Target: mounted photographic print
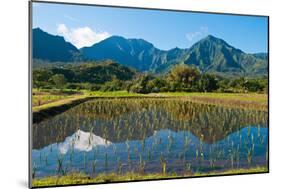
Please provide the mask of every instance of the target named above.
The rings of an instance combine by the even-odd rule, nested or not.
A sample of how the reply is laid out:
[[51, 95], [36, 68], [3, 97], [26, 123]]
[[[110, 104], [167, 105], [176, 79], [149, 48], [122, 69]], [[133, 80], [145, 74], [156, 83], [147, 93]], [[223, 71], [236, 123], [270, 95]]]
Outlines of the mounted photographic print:
[[63, 3], [37, 2], [30, 2], [30, 129], [30, 187], [42, 187], [154, 180], [256, 173], [269, 173], [269, 97], [269, 57], [268, 40], [269, 16], [246, 15], [155, 9]]

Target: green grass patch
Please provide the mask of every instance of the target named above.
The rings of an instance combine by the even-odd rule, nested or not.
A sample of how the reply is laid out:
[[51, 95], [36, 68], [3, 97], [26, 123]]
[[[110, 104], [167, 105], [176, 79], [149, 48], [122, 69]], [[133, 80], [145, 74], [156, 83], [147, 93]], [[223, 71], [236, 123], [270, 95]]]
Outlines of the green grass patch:
[[183, 175], [171, 174], [146, 174], [128, 173], [121, 175], [113, 173], [109, 174], [100, 174], [94, 177], [90, 177], [83, 173], [74, 173], [64, 176], [54, 176], [41, 178], [37, 179], [33, 179], [32, 183], [33, 187], [51, 186], [60, 185], [75, 185], [79, 184], [102, 183], [115, 182], [126, 181], [149, 180], [171, 178], [188, 177], [205, 176], [222, 175], [226, 175], [246, 173], [261, 173], [268, 172], [268, 167], [254, 167], [256, 168], [242, 169], [233, 169], [221, 172], [198, 173], [187, 173]]
[[194, 176], [205, 176], [222, 175], [230, 175], [237, 174], [256, 173], [264, 173], [268, 172], [268, 167], [255, 167], [251, 168], [248, 168], [250, 169], [244, 168], [235, 169], [231, 169], [221, 172], [217, 171], [213, 171], [208, 173], [195, 173]]
[[62, 105], [70, 102], [74, 100], [90, 97], [153, 97], [176, 97], [189, 99], [191, 102], [224, 106], [235, 108], [243, 108], [257, 110], [261, 110], [268, 111], [268, 98], [267, 94], [247, 93], [212, 93], [176, 92], [156, 93], [144, 94], [134, 93], [130, 93], [126, 91], [111, 91], [107, 92], [97, 91], [89, 91], [85, 90], [77, 91], [62, 91], [54, 90], [42, 91], [34, 90], [32, 100], [33, 107], [33, 111], [38, 111], [52, 107]]
[[88, 92], [90, 91], [84, 91], [84, 93], [92, 96], [101, 97], [140, 97], [147, 96], [146, 94], [132, 93], [130, 93], [126, 91], [110, 91], [106, 92], [98, 91], [94, 91]]
[[169, 93], [160, 93], [165, 96], [178, 97], [185, 97], [189, 99], [193, 102], [201, 103], [206, 104], [210, 104], [223, 106], [235, 108], [241, 108], [257, 110], [262, 110], [267, 111], [268, 109], [268, 98], [267, 94], [249, 93], [198, 93], [176, 92], [172, 93], [168, 92]]
[[84, 95], [74, 95], [76, 96], [67, 97], [57, 98], [57, 100], [47, 103], [43, 104], [44, 105], [32, 107], [32, 111], [35, 112], [39, 112], [39, 111], [47, 109], [61, 106], [66, 104], [70, 104], [75, 101], [85, 99], [83, 98], [87, 98], [90, 96]]
[[167, 96], [190, 97], [201, 97], [216, 98], [228, 100], [233, 100], [248, 101], [259, 102], [263, 103], [267, 103], [267, 94], [249, 93], [203, 93], [195, 92], [197, 93], [191, 92], [192, 93], [184, 92], [169, 92], [165, 93], [160, 93]]

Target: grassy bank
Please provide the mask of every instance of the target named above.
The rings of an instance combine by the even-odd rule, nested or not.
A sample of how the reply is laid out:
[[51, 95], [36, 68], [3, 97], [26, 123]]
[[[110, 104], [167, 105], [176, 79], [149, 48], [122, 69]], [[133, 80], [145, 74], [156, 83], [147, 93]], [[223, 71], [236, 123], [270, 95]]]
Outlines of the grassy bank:
[[169, 174], [147, 174], [143, 175], [135, 173], [127, 173], [123, 175], [119, 175], [114, 173], [110, 174], [101, 174], [95, 177], [90, 177], [82, 173], [73, 173], [69, 175], [63, 176], [57, 176], [47, 177], [39, 179], [34, 179], [31, 184], [35, 187], [45, 186], [64, 185], [82, 184], [95, 183], [100, 183], [115, 182], [126, 181], [147, 180], [160, 179], [169, 178], [188, 177], [205, 176], [222, 175], [226, 175], [246, 173], [259, 173], [268, 172], [268, 168], [266, 167], [254, 167], [256, 168], [244, 169], [233, 169], [222, 172], [197, 173], [193, 174], [189, 173], [183, 175]]
[[236, 108], [245, 108], [257, 110], [263, 110], [267, 111], [268, 107], [268, 98], [267, 94], [249, 93], [210, 93], [188, 92], [175, 92], [157, 93], [143, 94], [133, 93], [129, 93], [126, 91], [106, 92], [102, 92], [98, 91], [96, 92], [89, 92], [92, 96], [107, 97], [179, 97], [187, 99], [193, 102], [207, 104], [219, 105], [224, 106]]
[[198, 93], [180, 92], [158, 93], [143, 94], [133, 93], [129, 93], [126, 91], [115, 91], [111, 92], [91, 91], [87, 91], [83, 91], [75, 92], [70, 93], [64, 92], [59, 93], [58, 91], [52, 92], [43, 92], [36, 91], [33, 95], [33, 106], [32, 108], [33, 112], [37, 112], [43, 110], [68, 104], [80, 99], [84, 99], [90, 97], [178, 97], [187, 99], [193, 102], [199, 103], [219, 105], [224, 106], [238, 108], [245, 108], [257, 110], [263, 110], [267, 111], [268, 107], [268, 103], [267, 94], [247, 93]]
[[40, 112], [42, 110], [51, 109], [49, 108], [59, 107], [63, 105], [70, 104], [78, 100], [80, 100], [90, 97], [86, 95], [81, 95], [77, 96], [79, 95], [71, 97], [65, 98], [61, 98], [63, 99], [57, 100], [49, 103], [43, 104], [45, 105], [37, 106], [32, 108], [33, 113], [36, 112]]
[[223, 106], [235, 108], [243, 108], [257, 110], [262, 110], [267, 111], [268, 109], [268, 98], [267, 94], [247, 93], [190, 93], [177, 92], [173, 93], [161, 93], [166, 96], [181, 97], [185, 97], [189, 99], [193, 102], [201, 103], [206, 104], [210, 104]]
[[32, 108], [33, 112], [38, 112], [38, 111], [54, 107], [59, 106], [70, 103], [73, 101], [80, 99], [86, 98], [88, 95], [82, 92], [77, 91], [63, 90], [41, 90], [33, 89], [32, 92]]

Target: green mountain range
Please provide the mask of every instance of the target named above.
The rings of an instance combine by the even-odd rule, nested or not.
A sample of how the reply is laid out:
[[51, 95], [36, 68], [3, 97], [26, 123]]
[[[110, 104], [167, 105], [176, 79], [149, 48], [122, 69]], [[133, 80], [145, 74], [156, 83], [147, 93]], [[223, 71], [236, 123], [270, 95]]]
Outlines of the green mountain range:
[[260, 76], [268, 74], [268, 57], [267, 53], [248, 54], [230, 45], [223, 40], [210, 35], [200, 40], [188, 49], [175, 48], [170, 50], [161, 50], [157, 48], [152, 44], [142, 39], [129, 39], [119, 36], [113, 36], [91, 46], [78, 49], [71, 44], [65, 41], [62, 37], [49, 34], [39, 29], [33, 29], [33, 58], [47, 60], [51, 62], [58, 61], [65, 62], [91, 60], [97, 61], [110, 59], [126, 66], [134, 68], [139, 71], [143, 72], [160, 73], [165, 73], [171, 69], [174, 65], [181, 64], [185, 64], [197, 67], [201, 72], [214, 73], [221, 75], [232, 76], [241, 76], [245, 75], [250, 76]]
[[184, 61], [185, 64], [190, 65], [194, 65], [199, 68], [203, 72], [214, 72], [220, 74], [235, 74], [239, 75], [243, 74], [248, 75], [267, 75], [268, 69], [267, 71], [268, 64], [267, 59], [251, 54], [245, 53], [239, 49], [233, 47], [223, 40], [210, 35], [196, 43], [190, 48]]
[[70, 43], [65, 41], [64, 37], [52, 35], [46, 32], [45, 32], [39, 28], [35, 28], [32, 32], [32, 40], [33, 44], [32, 48], [33, 58], [36, 59], [40, 59], [52, 62], [58, 61], [63, 62], [83, 61], [83, 57], [81, 53], [75, 46]]

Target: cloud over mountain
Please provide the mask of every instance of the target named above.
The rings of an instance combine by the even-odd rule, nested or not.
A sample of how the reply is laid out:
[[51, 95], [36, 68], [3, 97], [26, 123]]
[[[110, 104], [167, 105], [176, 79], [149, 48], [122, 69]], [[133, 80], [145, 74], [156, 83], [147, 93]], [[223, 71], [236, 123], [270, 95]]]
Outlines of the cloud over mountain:
[[198, 31], [190, 32], [186, 33], [186, 37], [189, 43], [190, 42], [191, 42], [195, 40], [196, 39], [201, 38], [207, 36], [208, 32], [208, 27], [205, 26], [201, 26]]
[[57, 27], [57, 32], [58, 34], [63, 36], [66, 40], [67, 41], [71, 42], [72, 44], [78, 48], [84, 47], [86, 46], [90, 46], [103, 40], [109, 37], [111, 35], [107, 32], [98, 32], [93, 30], [89, 27], [88, 26], [76, 28], [69, 28], [64, 24], [59, 24]]

